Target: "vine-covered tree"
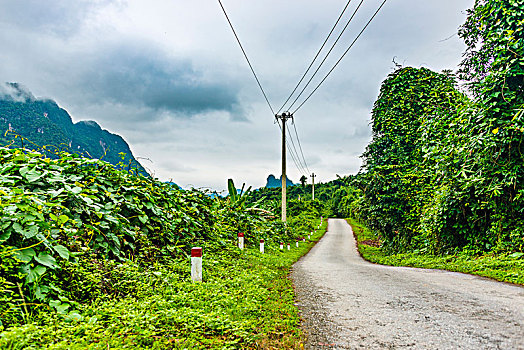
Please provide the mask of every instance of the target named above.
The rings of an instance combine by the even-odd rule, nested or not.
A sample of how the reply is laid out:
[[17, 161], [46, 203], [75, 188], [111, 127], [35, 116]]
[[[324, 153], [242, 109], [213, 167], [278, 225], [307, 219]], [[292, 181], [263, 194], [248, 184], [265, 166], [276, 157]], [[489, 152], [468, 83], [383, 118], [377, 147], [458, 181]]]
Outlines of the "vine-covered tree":
[[372, 115], [373, 138], [364, 155], [364, 165], [359, 184], [365, 195], [350, 206], [385, 239], [387, 247], [398, 249], [417, 248], [440, 252], [464, 248], [478, 250], [520, 251], [524, 250], [524, 171], [522, 142], [524, 135], [524, 0], [477, 0], [459, 33], [468, 47], [458, 75], [466, 84], [471, 100], [455, 88], [454, 79], [448, 71], [440, 74], [424, 69], [402, 68], [393, 73], [384, 81]]

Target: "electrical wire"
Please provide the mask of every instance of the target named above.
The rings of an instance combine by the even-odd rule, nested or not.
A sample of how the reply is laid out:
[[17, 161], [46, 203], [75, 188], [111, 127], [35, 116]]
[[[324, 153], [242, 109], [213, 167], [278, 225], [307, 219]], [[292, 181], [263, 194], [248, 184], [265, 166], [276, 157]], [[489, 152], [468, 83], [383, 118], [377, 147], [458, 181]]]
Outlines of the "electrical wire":
[[286, 135], [286, 139], [287, 141], [288, 137], [291, 142], [292, 147], [295, 153], [296, 159], [297, 159], [301, 169], [302, 169], [303, 172], [306, 172], [306, 170], [303, 164], [300, 159], [300, 157], [297, 150], [291, 134], [290, 132], [289, 135]]
[[299, 147], [302, 157], [304, 164], [308, 174], [310, 174], [311, 173], [307, 165], [301, 145], [300, 138], [299, 138], [296, 126], [296, 123], [294, 119], [293, 121], [293, 125], [295, 132], [296, 137], [298, 142]]
[[280, 112], [291, 98], [311, 68], [321, 52], [336, 27], [352, 0], [348, 0], [348, 1], [342, 11], [335, 23], [331, 29], [327, 37], [324, 41], [323, 43], [310, 64], [293, 90], [286, 100], [277, 112], [277, 114], [280, 113]]
[[227, 20], [234, 35], [239, 45], [248, 64], [252, 72], [261, 91], [273, 115], [275, 114], [273, 109], [263, 88], [253, 68], [245, 51], [233, 26], [221, 1], [222, 0], [218, 0], [219, 3]]
[[293, 102], [287, 109], [290, 110], [295, 104], [304, 92], [316, 75], [325, 62], [332, 51], [346, 30], [360, 8], [364, 1], [365, 0], [361, 0], [359, 4], [349, 19], [339, 35], [326, 54], [323, 59], [310, 78]]
[[297, 169], [301, 174], [305, 175], [306, 173], [305, 169], [301, 166], [300, 162], [298, 161], [296, 157], [293, 153], [291, 148], [289, 147], [289, 143], [286, 143], [287, 147], [293, 161], [294, 162]]
[[[295, 157], [289, 142], [287, 142], [288, 138], [288, 135], [286, 135], [286, 147], [288, 151], [289, 155], [290, 154], [294, 164], [295, 164], [296, 169], [303, 175], [305, 175], [306, 174], [304, 169], [300, 166]], [[281, 127], [280, 122], [277, 118], [277, 123], [281, 131], [282, 131], [282, 125]]]
[[384, 0], [380, 6], [373, 15], [350, 45], [335, 64], [326, 75], [319, 83], [315, 88], [307, 97], [291, 114], [295, 114], [309, 99], [318, 89], [327, 78], [333, 71], [353, 46], [355, 43], [366, 29], [382, 8], [386, 2], [388, 0]]

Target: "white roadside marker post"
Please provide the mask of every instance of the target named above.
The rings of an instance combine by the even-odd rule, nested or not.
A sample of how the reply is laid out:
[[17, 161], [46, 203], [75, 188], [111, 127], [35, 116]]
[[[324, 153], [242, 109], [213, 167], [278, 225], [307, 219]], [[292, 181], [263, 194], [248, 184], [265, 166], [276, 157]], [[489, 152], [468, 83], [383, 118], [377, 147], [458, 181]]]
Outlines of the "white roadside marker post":
[[297, 237], [296, 242], [296, 246], [298, 249], [299, 245], [299, 240]]
[[282, 242], [280, 242], [280, 250], [283, 250], [284, 246], [284, 243]]
[[304, 242], [307, 240], [303, 237], [302, 240]]
[[264, 239], [260, 239], [260, 253], [264, 254]]
[[290, 249], [290, 245], [288, 242], [287, 246], [288, 252]]
[[201, 282], [202, 280], [202, 248], [200, 247], [195, 247], [191, 249], [191, 278], [193, 282]]
[[308, 234], [308, 240], [312, 239], [311, 238], [311, 234], [314, 232], [310, 232], [312, 233]]
[[238, 235], [238, 246], [240, 250], [243, 250], [244, 248], [244, 234], [243, 232], [239, 232]]

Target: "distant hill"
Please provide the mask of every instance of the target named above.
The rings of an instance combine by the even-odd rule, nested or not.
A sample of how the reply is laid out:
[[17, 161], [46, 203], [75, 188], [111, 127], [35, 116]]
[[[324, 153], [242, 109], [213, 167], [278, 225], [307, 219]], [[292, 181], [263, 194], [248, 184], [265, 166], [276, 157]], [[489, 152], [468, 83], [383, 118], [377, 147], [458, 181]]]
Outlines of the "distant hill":
[[[282, 176], [278, 179], [273, 175], [272, 174], [268, 176], [266, 186], [264, 187], [269, 188], [278, 188], [282, 187]], [[286, 177], [286, 186], [294, 186], [295, 184]]]
[[[0, 89], [0, 146], [5, 146], [15, 141], [13, 145], [19, 147], [23, 145], [24, 147], [37, 150], [49, 156], [54, 158], [54, 150], [66, 151], [70, 153], [75, 153], [90, 158], [101, 159], [116, 166], [120, 161], [127, 167], [147, 176], [147, 173], [140, 163], [135, 159], [126, 141], [120, 136], [103, 129], [94, 121], [81, 121], [73, 124], [71, 117], [66, 110], [62, 109], [52, 100], [35, 98], [32, 93], [17, 83], [5, 83]], [[14, 138], [14, 134], [6, 131], [11, 131], [27, 139]], [[47, 151], [43, 150], [41, 146], [46, 146]], [[125, 153], [124, 159], [120, 153]]]

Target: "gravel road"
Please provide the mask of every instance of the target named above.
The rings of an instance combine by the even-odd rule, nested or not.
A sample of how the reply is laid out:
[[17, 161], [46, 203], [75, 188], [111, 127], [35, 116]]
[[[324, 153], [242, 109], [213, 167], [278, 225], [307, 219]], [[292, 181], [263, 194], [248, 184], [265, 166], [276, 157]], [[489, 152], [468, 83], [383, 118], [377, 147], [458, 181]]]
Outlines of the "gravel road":
[[309, 337], [305, 349], [397, 349], [401, 348], [420, 349], [524, 349], [524, 288], [469, 275], [436, 270], [391, 267], [371, 264], [363, 260], [358, 254], [350, 226], [343, 219], [329, 219], [328, 231], [322, 240], [304, 257], [293, 266], [291, 277], [295, 285], [298, 306], [301, 312], [303, 329]]

